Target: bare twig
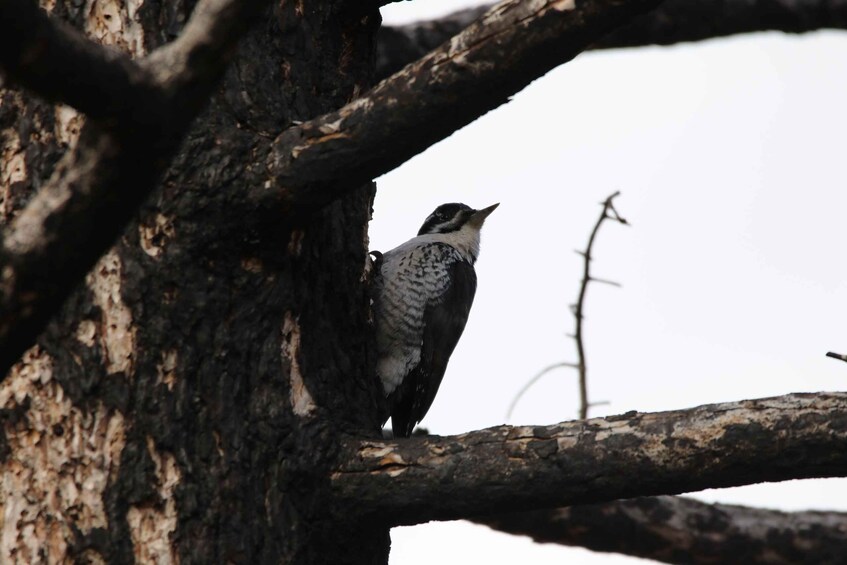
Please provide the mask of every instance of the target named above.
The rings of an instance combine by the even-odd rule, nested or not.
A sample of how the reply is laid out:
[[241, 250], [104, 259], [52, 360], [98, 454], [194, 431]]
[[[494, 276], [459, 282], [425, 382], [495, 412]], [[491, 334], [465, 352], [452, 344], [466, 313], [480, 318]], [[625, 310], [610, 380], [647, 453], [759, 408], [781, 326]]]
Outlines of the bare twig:
[[621, 193], [617, 190], [603, 202], [603, 209], [592, 231], [585, 251], [579, 250], [575, 251], [584, 259], [583, 275], [577, 302], [570, 307], [575, 319], [575, 333], [570, 335], [576, 340], [578, 359], [578, 363], [561, 362], [548, 366], [528, 381], [516, 395], [510, 404], [507, 414], [508, 419], [511, 415], [513, 410], [517, 403], [526, 391], [534, 385], [540, 378], [554, 369], [562, 367], [572, 367], [578, 369], [580, 400], [579, 417], [583, 419], [587, 418], [589, 408], [603, 403], [592, 403], [588, 402], [587, 383], [587, 370], [583, 334], [584, 307], [587, 288], [590, 281], [620, 287], [619, 283], [594, 277], [590, 273], [590, 265], [593, 247], [599, 228], [606, 219], [614, 220], [622, 224], [628, 225], [627, 221], [619, 215], [613, 204], [613, 199]]
[[587, 387], [587, 365], [584, 344], [583, 326], [585, 301], [588, 285], [593, 279], [590, 273], [590, 266], [594, 244], [601, 225], [607, 219], [614, 220], [621, 224], [628, 225], [627, 221], [619, 215], [612, 201], [621, 193], [617, 190], [603, 202], [603, 209], [592, 231], [585, 251], [583, 255], [584, 259], [583, 276], [577, 301], [575, 311], [576, 326], [574, 338], [577, 345], [580, 404], [579, 417], [583, 419], [587, 418], [589, 406]]
[[550, 365], [543, 369], [529, 380], [520, 390], [515, 396], [509, 406], [507, 413], [507, 419], [511, 418], [512, 413], [516, 405], [523, 395], [537, 382], [546, 374], [558, 368], [578, 368], [578, 364], [562, 362]]
[[847, 362], [847, 355], [835, 353], [833, 352], [827, 352], [825, 356], [841, 360]]

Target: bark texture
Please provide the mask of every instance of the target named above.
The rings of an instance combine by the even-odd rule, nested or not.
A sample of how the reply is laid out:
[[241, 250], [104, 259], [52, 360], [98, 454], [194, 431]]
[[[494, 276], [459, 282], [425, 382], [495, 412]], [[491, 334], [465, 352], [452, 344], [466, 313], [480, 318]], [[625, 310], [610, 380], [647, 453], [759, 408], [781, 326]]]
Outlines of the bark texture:
[[759, 482], [818, 477], [844, 476], [847, 472], [847, 393], [803, 394], [705, 406], [685, 410], [655, 413], [636, 413], [535, 427], [502, 426], [451, 437], [424, 437], [395, 442], [347, 441], [346, 462], [333, 473], [333, 486], [339, 499], [356, 499], [366, 514], [373, 513], [392, 524], [411, 524], [470, 516], [599, 502], [644, 495], [671, 494]]
[[[281, 0], [265, 11], [234, 52], [235, 39], [257, 3], [232, 0], [178, 0], [43, 0], [53, 21], [20, 0], [0, 5], [0, 62], [7, 81], [0, 93], [0, 220], [3, 226], [0, 333], [7, 366], [49, 324], [0, 385], [1, 562], [386, 563], [390, 525], [769, 480], [846, 474], [847, 399], [841, 394], [802, 395], [659, 414], [634, 414], [549, 427], [495, 428], [452, 438], [415, 438], [402, 442], [380, 442], [381, 387], [372, 370], [367, 225], [374, 188], [370, 180], [478, 117], [557, 64], [567, 61], [615, 26], [656, 4], [657, 0], [506, 0], [448, 44], [370, 91], [378, 16], [375, 3]], [[222, 82], [207, 100], [228, 56], [235, 58]], [[9, 80], [44, 95], [48, 102], [9, 87]], [[107, 52], [80, 39], [79, 33], [112, 50]]]
[[[65, 561], [96, 562], [271, 563], [384, 562], [388, 549], [387, 527], [345, 522], [327, 514], [328, 471], [336, 453], [338, 429], [378, 433], [379, 391], [369, 359], [367, 229], [373, 186], [362, 182], [343, 199], [311, 216], [270, 223], [245, 222], [241, 197], [264, 180], [260, 174], [269, 135], [345, 104], [369, 85], [378, 13], [340, 1], [316, 4], [280, 3], [245, 38], [224, 83], [184, 142], [172, 168], [113, 248], [90, 271], [22, 362], [14, 367], [0, 388], [3, 529], [0, 561], [26, 563]], [[84, 118], [66, 106], [54, 106], [9, 88], [0, 92], [3, 157], [2, 221], [9, 227], [27, 216], [26, 208], [50, 193], [51, 177], [65, 183], [80, 179], [102, 183], [104, 200], [92, 200], [98, 214], [87, 219], [121, 226], [114, 208], [127, 193], [105, 193], [127, 178], [129, 192], [166, 168], [168, 152], [146, 142], [179, 146], [178, 125], [187, 123], [192, 94], [203, 93], [203, 58], [222, 56], [188, 25], [193, 3], [104, 1], [91, 4], [60, 0], [50, 5], [53, 15], [94, 39], [138, 59], [173, 41], [144, 62], [156, 82], [173, 85], [169, 101], [185, 111], [160, 132], [143, 128], [162, 116], [143, 115], [135, 126], [110, 133], [111, 124]], [[51, 278], [35, 269], [33, 282], [69, 285], [70, 274], [59, 270]], [[139, 64], [116, 56], [127, 69]], [[58, 92], [50, 98], [76, 101]]]
[[660, 496], [610, 502], [603, 504], [476, 517], [473, 521], [503, 532], [529, 536], [537, 542], [579, 546], [596, 551], [621, 553], [667, 563], [712, 564], [751, 564], [790, 565], [799, 563], [842, 564], [847, 551], [847, 514], [836, 512], [786, 512], [722, 504], [710, 504], [683, 497]]
[[[66, 98], [85, 107], [100, 107], [82, 127], [78, 140], [57, 166], [48, 182], [3, 232], [0, 261], [0, 375], [6, 371], [32, 343], [62, 301], [120, 233], [167, 166], [193, 118], [203, 108], [234, 51], [234, 46], [265, 1], [203, 0], [178, 40], [157, 50], [136, 65], [125, 56], [113, 54], [38, 12], [23, 21], [39, 28], [34, 40], [25, 33], [10, 34], [21, 41], [5, 58], [14, 76], [56, 98], [61, 80], [71, 82]], [[25, 15], [33, 8], [21, 0], [14, 0], [9, 6], [20, 5]], [[45, 76], [56, 71], [56, 82], [51, 84]], [[15, 13], [3, 5], [10, 22]], [[79, 79], [73, 76], [75, 67], [82, 69]]]
[[[766, 31], [779, 31], [789, 33], [804, 33], [824, 29], [847, 29], [847, 3], [843, 0], [764, 0], [753, 2], [742, 0], [726, 0], [722, 2], [713, 2], [706, 0], [667, 0], [655, 9], [634, 18], [626, 24], [594, 42], [588, 49], [601, 49], [673, 44], [703, 40], [730, 35]], [[383, 78], [391, 75], [435, 49], [465, 28], [492, 8], [493, 4], [485, 4], [478, 7], [458, 11], [437, 19], [400, 26], [387, 26], [380, 29], [378, 37], [377, 76]]]

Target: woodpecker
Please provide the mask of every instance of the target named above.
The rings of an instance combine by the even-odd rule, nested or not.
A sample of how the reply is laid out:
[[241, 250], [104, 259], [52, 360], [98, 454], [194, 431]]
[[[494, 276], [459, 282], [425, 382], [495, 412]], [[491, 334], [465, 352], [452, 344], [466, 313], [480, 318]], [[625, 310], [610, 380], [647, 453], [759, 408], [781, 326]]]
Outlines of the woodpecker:
[[474, 264], [479, 254], [480, 228], [499, 203], [477, 211], [460, 202], [440, 205], [424, 222], [417, 236], [381, 256], [377, 261], [374, 302], [377, 355], [376, 371], [382, 383], [387, 398], [394, 437], [409, 437], [415, 425], [423, 419], [434, 399], [452, 353], [465, 327], [475, 294], [477, 282]]

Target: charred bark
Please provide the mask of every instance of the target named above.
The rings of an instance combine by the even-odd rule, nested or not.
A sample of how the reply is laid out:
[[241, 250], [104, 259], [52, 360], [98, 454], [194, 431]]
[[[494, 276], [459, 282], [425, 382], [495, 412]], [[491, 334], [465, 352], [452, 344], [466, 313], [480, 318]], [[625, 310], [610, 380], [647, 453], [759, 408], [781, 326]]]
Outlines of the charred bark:
[[675, 494], [709, 488], [802, 478], [844, 476], [847, 472], [847, 394], [841, 393], [802, 394], [705, 406], [684, 410], [655, 413], [630, 412], [623, 415], [561, 423], [551, 426], [500, 426], [456, 436], [414, 438], [396, 442], [347, 440], [345, 462], [333, 473], [333, 487], [339, 500], [356, 499], [365, 514], [373, 513], [393, 524], [410, 524], [488, 514], [601, 502], [644, 495]]
[[710, 504], [684, 497], [660, 496], [617, 501], [602, 504], [476, 517], [473, 521], [503, 532], [529, 536], [537, 542], [579, 546], [595, 551], [620, 553], [667, 563], [710, 564], [751, 564], [790, 565], [798, 563], [835, 564], [842, 563], [847, 552], [847, 513], [814, 511], [786, 512], [723, 504]]
[[[632, 20], [591, 45], [588, 49], [602, 49], [661, 45], [665, 46], [685, 42], [700, 41], [730, 35], [767, 31], [779, 31], [787, 33], [805, 33], [823, 29], [847, 29], [847, 3], [842, 0], [795, 0], [789, 1], [771, 0], [752, 2], [733, 0], [721, 2], [711, 2], [707, 0], [668, 0], [655, 9]], [[436, 19], [400, 26], [386, 26], [380, 29], [378, 37], [377, 76], [381, 78], [390, 76], [444, 43], [491, 9], [492, 3], [458, 11]]]
[[[24, 13], [37, 34], [2, 35], [0, 46], [22, 45], [20, 52], [4, 51], [0, 63], [17, 83], [88, 112], [90, 118], [8, 88], [0, 91], [2, 141], [0, 215], [4, 229], [2, 278], [24, 319], [44, 286], [72, 292], [56, 315], [57, 294], [38, 315], [53, 321], [0, 387], [3, 530], [0, 561], [385, 563], [391, 524], [763, 480], [846, 474], [843, 395], [800, 396], [661, 415], [638, 414], [547, 428], [502, 428], [455, 438], [378, 441], [382, 398], [370, 355], [367, 225], [374, 188], [370, 180], [494, 107], [542, 73], [568, 60], [616, 25], [656, 4], [656, 0], [591, 1], [508, 0], [457, 40], [369, 92], [378, 18], [374, 3], [279, 1], [247, 34], [227, 75], [194, 126], [182, 137], [216, 76], [201, 63], [227, 54], [183, 28], [195, 4], [168, 0], [86, 3], [49, 1], [53, 17], [126, 55], [106, 55], [35, 11]], [[549, 501], [524, 485], [536, 476], [564, 487]], [[630, 455], [645, 475], [641, 484], [616, 482]], [[68, 78], [68, 65], [102, 86], [55, 84]], [[71, 201], [86, 191], [63, 190], [80, 179], [99, 190], [94, 199]], [[118, 241], [79, 282], [87, 266], [118, 232]], [[163, 176], [131, 224], [124, 225], [155, 180]], [[131, 88], [130, 99], [115, 100], [127, 85], [149, 82], [150, 90]], [[111, 190], [124, 181], [132, 193], [128, 203]], [[22, 327], [13, 316], [5, 320], [5, 336]], [[39, 248], [38, 229], [50, 234], [47, 252]], [[779, 455], [770, 443], [776, 438], [788, 453]], [[11, 0], [0, 11], [23, 5]]]
[[[258, 184], [268, 135], [346, 104], [370, 84], [373, 38], [380, 18], [373, 8], [339, 2], [277, 5], [246, 37], [222, 86], [187, 136], [173, 164], [134, 221], [76, 289], [34, 347], [1, 386], [3, 436], [0, 448], [6, 488], [0, 494], [6, 516], [1, 561], [36, 562], [40, 559], [82, 561], [305, 563], [386, 562], [389, 532], [383, 524], [353, 523], [327, 513], [328, 473], [336, 457], [339, 430], [378, 434], [379, 390], [369, 360], [367, 226], [374, 186], [366, 182], [317, 214], [261, 224], [239, 214], [241, 197]], [[59, 155], [101, 143], [111, 152], [116, 144], [76, 113], [6, 88], [0, 107], [4, 154], [3, 221], [9, 226], [55, 172]], [[90, 11], [60, 0], [51, 13], [90, 36], [139, 58], [180, 36], [193, 6], [170, 2], [98, 4]], [[120, 148], [132, 174], [147, 175], [165, 159], [140, 143]], [[180, 81], [178, 52], [167, 47], [161, 52], [158, 79]]]
[[493, 109], [507, 102], [511, 96], [551, 69], [572, 59], [590, 44], [627, 20], [656, 6], [662, 0], [587, 0], [578, 4], [570, 0], [504, 0], [449, 42], [381, 82], [365, 95], [337, 110], [286, 130], [274, 140], [266, 183], [257, 186], [250, 197], [258, 210], [282, 208], [295, 212], [319, 207], [343, 194], [350, 181], [370, 179], [385, 173]]
[[[39, 28], [34, 41], [24, 32], [10, 35], [20, 41], [3, 60], [13, 76], [56, 97], [60, 81], [70, 81], [65, 97], [85, 107], [100, 106], [83, 126], [75, 146], [67, 152], [47, 183], [2, 232], [0, 294], [0, 369], [2, 376], [30, 345], [69, 292], [114, 241], [164, 171], [193, 118], [203, 108], [234, 51], [236, 43], [265, 1], [235, 2], [231, 0], [203, 0], [178, 40], [157, 50], [137, 64], [90, 41], [40, 14], [23, 20]], [[18, 0], [3, 8], [8, 21], [14, 21], [14, 8], [27, 4]], [[51, 86], [45, 75], [55, 74], [57, 83]], [[75, 77], [74, 68], [84, 69]]]

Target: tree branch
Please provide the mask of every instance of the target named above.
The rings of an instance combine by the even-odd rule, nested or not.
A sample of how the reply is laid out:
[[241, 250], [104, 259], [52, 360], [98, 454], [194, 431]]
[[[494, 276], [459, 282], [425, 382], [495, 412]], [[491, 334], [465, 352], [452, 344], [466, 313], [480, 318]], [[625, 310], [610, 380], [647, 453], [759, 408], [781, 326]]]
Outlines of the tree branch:
[[48, 183], [4, 231], [0, 255], [0, 375], [5, 375], [9, 368], [34, 341], [58, 306], [120, 233], [164, 171], [192, 120], [207, 102], [213, 86], [222, 75], [239, 38], [267, 0], [204, 0], [199, 3], [181, 39], [155, 52], [140, 64], [150, 69], [151, 81], [133, 89], [150, 94], [142, 113], [131, 111], [103, 120], [89, 119], [82, 129], [78, 143], [61, 160]]
[[789, 565], [800, 563], [836, 564], [842, 562], [847, 552], [847, 514], [838, 512], [786, 512], [722, 504], [710, 504], [684, 497], [660, 496], [617, 501], [602, 504], [477, 517], [471, 520], [506, 533], [531, 536], [537, 542], [579, 546], [595, 551], [619, 553], [669, 563], [706, 564], [750, 564]]
[[581, 281], [579, 293], [574, 312], [575, 320], [575, 331], [574, 338], [577, 346], [580, 402], [579, 417], [583, 419], [587, 418], [589, 406], [587, 387], [587, 364], [584, 346], [584, 335], [583, 330], [585, 299], [589, 282], [593, 280], [590, 271], [592, 256], [593, 246], [602, 223], [607, 219], [612, 219], [624, 225], [628, 225], [627, 221], [619, 215], [612, 201], [620, 194], [618, 190], [609, 196], [603, 203], [603, 209], [591, 232], [586, 249], [583, 255], [584, 262], [583, 269], [583, 277]]
[[155, 107], [155, 93], [150, 92], [152, 85], [149, 75], [126, 55], [116, 50], [96, 44], [63, 22], [52, 19], [32, 0], [4, 0], [0, 5], [0, 67], [7, 78], [51, 101], [69, 104], [92, 118], [100, 118], [133, 114], [143, 117]]
[[[676, 44], [738, 34], [762, 31], [780, 31], [792, 33], [801, 33], [824, 29], [847, 29], [847, 3], [843, 0], [765, 0], [754, 2], [735, 0], [712, 2], [708, 0], [668, 0], [658, 8], [637, 18], [592, 45], [589, 49], [597, 49]], [[439, 19], [395, 27], [383, 27], [378, 34], [377, 61], [377, 76], [381, 78], [391, 75], [406, 65], [418, 59], [447, 40], [486, 12], [493, 5], [486, 5], [453, 13]]]
[[847, 362], [847, 355], [835, 353], [836, 352], [827, 352], [826, 355], [828, 357], [841, 360]]
[[506, 0], [441, 47], [381, 83], [362, 97], [336, 111], [287, 130], [275, 140], [266, 182], [250, 195], [259, 208], [279, 213], [280, 207], [289, 214], [322, 206], [342, 193], [390, 170], [494, 108], [508, 101], [509, 97], [549, 70], [573, 58], [591, 43], [636, 14], [652, 8], [660, 0], [581, 0], [577, 6], [572, 0]]
[[768, 481], [847, 475], [847, 393], [788, 394], [787, 396], [703, 406], [691, 409], [656, 413], [637, 413], [536, 427], [501, 426], [457, 436], [413, 438], [392, 442], [350, 440], [332, 480], [336, 497], [352, 500], [368, 515], [394, 525], [572, 505], [602, 502], [628, 497], [670, 494]]
[[627, 220], [620, 216], [614, 207], [613, 200], [621, 193], [617, 190], [602, 203], [603, 208], [591, 232], [585, 251], [577, 251], [583, 258], [583, 274], [576, 304], [572, 305], [572, 309], [575, 320], [575, 332], [573, 336], [576, 344], [578, 363], [561, 362], [548, 366], [537, 374], [526, 384], [522, 387], [510, 404], [507, 414], [507, 418], [511, 417], [512, 412], [518, 401], [529, 388], [537, 382], [546, 374], [557, 368], [570, 367], [577, 369], [580, 398], [579, 411], [578, 415], [581, 420], [587, 418], [589, 408], [598, 404], [588, 402], [587, 381], [587, 364], [585, 352], [583, 327], [585, 302], [589, 282], [603, 283], [615, 286], [621, 286], [615, 282], [597, 278], [591, 275], [590, 266], [592, 259], [593, 246], [600, 227], [606, 219], [611, 219], [628, 226]]

